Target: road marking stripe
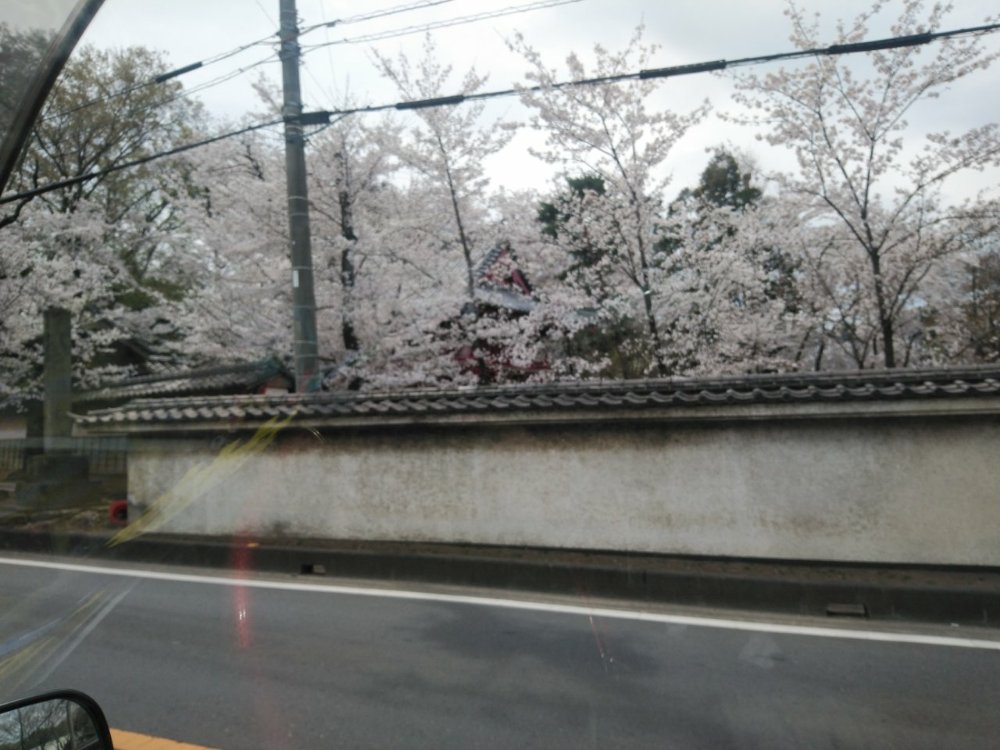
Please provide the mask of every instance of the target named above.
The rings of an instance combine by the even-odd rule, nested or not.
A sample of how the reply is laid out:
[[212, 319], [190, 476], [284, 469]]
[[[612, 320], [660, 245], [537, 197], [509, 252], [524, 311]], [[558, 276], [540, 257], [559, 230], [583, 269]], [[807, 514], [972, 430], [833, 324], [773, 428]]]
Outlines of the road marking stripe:
[[138, 582], [134, 582], [125, 589], [110, 599], [93, 615], [88, 614], [89, 622], [85, 619], [86, 624], [81, 629], [75, 629], [72, 640], [59, 642], [59, 651], [57, 655], [50, 663], [44, 673], [38, 676], [37, 681], [41, 682], [48, 678], [73, 652], [100, 623], [131, 590]]
[[749, 620], [671, 614], [646, 611], [582, 606], [521, 600], [339, 585], [260, 580], [244, 578], [187, 574], [124, 568], [110, 568], [91, 565], [0, 557], [0, 565], [7, 565], [163, 581], [302, 592], [323, 593], [471, 605], [551, 613], [732, 630], [922, 645], [969, 648], [1000, 651], [1000, 638], [994, 640], [872, 630], [849, 627], [840, 628], [796, 625]]
[[115, 750], [216, 750], [215, 748], [180, 742], [164, 738], [111, 728], [110, 730]]

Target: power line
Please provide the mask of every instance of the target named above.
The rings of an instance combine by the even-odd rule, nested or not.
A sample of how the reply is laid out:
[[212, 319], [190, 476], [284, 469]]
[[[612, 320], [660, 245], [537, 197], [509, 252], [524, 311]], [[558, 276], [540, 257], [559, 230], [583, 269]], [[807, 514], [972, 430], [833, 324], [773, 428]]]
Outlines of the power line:
[[278, 26], [278, 24], [272, 16], [263, 5], [259, 0], [255, 0], [256, 5], [257, 5], [261, 12], [273, 26]]
[[[318, 91], [326, 98], [333, 102], [335, 99], [326, 88], [307, 66], [303, 65], [302, 68], [316, 86]], [[332, 65], [331, 67], [331, 73], [332, 71]]]
[[277, 52], [271, 54], [254, 62], [189, 88], [179, 91], [174, 95], [166, 99], [155, 102], [146, 111], [151, 111], [170, 103], [214, 87], [233, 79], [255, 68], [278, 59]]
[[581, 2], [583, 0], [539, 0], [525, 5], [505, 7], [501, 9], [418, 25], [414, 25], [355, 37], [346, 38], [310, 45], [303, 45], [304, 54], [319, 49], [335, 45], [354, 44], [378, 41], [455, 26], [467, 24], [490, 19]]
[[0, 197], [0, 205], [20, 201], [28, 200], [43, 194], [135, 167], [163, 158], [175, 155], [233, 137], [265, 128], [283, 124], [284, 118], [273, 120], [255, 124], [196, 142], [187, 144], [99, 170], [45, 185], [11, 195]]
[[[329, 92], [325, 91], [323, 87], [320, 87], [329, 98], [328, 100], [333, 104], [337, 101], [334, 92], [336, 79], [333, 60], [333, 54], [331, 49], [327, 48], [326, 56], [330, 74], [330, 88]], [[320, 0], [320, 9], [322, 16], [327, 17], [325, 0]], [[328, 26], [324, 31], [324, 36], [327, 41], [331, 40]], [[304, 66], [308, 72], [308, 66]]]
[[433, 98], [319, 112], [304, 113], [303, 117], [311, 124], [323, 124], [323, 117], [395, 110], [401, 111], [457, 105], [461, 103], [580, 86], [603, 85], [623, 82], [675, 77], [785, 60], [822, 56], [835, 56], [922, 45], [941, 39], [969, 35], [982, 35], [1000, 31], [1000, 23], [939, 32], [932, 32], [817, 48], [727, 60], [723, 59], [698, 63], [635, 71], [628, 73], [558, 82], [547, 84]]
[[303, 28], [300, 32], [300, 36], [320, 28], [331, 28], [335, 26], [346, 25], [385, 17], [415, 10], [419, 10], [431, 7], [438, 6], [454, 2], [454, 0], [422, 0], [385, 9], [315, 24]]
[[307, 142], [314, 137], [347, 117], [347, 115], [345, 115], [331, 120], [331, 121], [316, 128], [316, 129], [304, 134], [304, 137]]
[[[256, 46], [262, 45], [277, 37], [279, 33], [275, 32], [204, 59], [187, 64], [102, 96], [97, 97], [65, 110], [43, 116], [42, 121], [64, 117], [93, 106], [110, 101], [143, 89], [160, 84], [230, 58]], [[300, 32], [299, 36], [315, 29], [357, 23], [410, 11], [454, 2], [454, 0], [423, 0], [415, 2], [310, 26]], [[254, 67], [277, 58], [273, 55], [265, 59], [240, 68], [229, 74], [223, 75], [181, 93], [159, 104], [164, 104], [206, 89], [229, 80]], [[258, 6], [272, 24], [273, 20], [258, 0]]]
[[[412, 2], [388, 8], [310, 25], [300, 30], [298, 36], [299, 38], [308, 33], [320, 29], [325, 29], [327, 42], [329, 42], [329, 29], [335, 26], [347, 25], [381, 18], [417, 10], [448, 4], [455, 0], [420, 0], [416, 2]], [[322, 92], [332, 100], [334, 98], [330, 93], [325, 91], [323, 86], [312, 73], [306, 65], [302, 67]], [[328, 46], [328, 57], [332, 74], [333, 71], [332, 58]], [[322, 15], [326, 15], [324, 4], [321, 0]]]
[[272, 53], [267, 56], [229, 72], [179, 92], [174, 98], [179, 98], [203, 91], [243, 74], [255, 68], [278, 59], [277, 53]]
[[76, 106], [57, 113], [46, 115], [42, 120], [57, 118], [72, 114], [95, 105], [109, 101], [155, 85], [161, 84], [178, 77], [230, 58], [251, 48], [265, 43], [278, 35], [273, 33], [267, 36], [217, 54], [203, 60], [194, 62], [157, 75], [151, 78], [123, 88], [103, 96], [86, 101]]
[[[612, 84], [622, 82], [674, 77], [716, 71], [734, 67], [762, 64], [776, 61], [819, 56], [835, 56], [923, 45], [941, 39], [972, 35], [983, 35], [1000, 31], [1000, 22], [975, 27], [903, 36], [774, 54], [650, 69], [615, 75], [558, 82], [546, 85], [440, 97], [427, 99], [328, 111], [307, 112], [294, 119], [302, 126], [321, 126], [331, 124], [331, 118], [390, 110], [402, 111], [445, 106], [454, 106], [465, 102], [580, 86]], [[200, 147], [249, 132], [284, 123], [286, 118], [282, 118], [252, 125], [198, 142], [181, 146], [108, 168], [0, 198], [0, 205], [29, 199], [39, 195]]]
[[[154, 111], [173, 102], [196, 94], [222, 84], [266, 63], [278, 60], [278, 53], [271, 53], [266, 57], [196, 85], [190, 88], [181, 90], [167, 98], [153, 102], [147, 107], [132, 113], [137, 115]], [[59, 115], [53, 115], [42, 118], [42, 121], [53, 118]], [[94, 103], [106, 100], [95, 100]]]

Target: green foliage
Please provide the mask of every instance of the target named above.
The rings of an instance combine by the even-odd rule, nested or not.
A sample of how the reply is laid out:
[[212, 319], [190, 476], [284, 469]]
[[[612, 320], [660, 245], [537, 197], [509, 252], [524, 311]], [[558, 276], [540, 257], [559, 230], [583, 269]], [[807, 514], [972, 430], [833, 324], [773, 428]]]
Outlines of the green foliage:
[[603, 322], [587, 325], [569, 337], [566, 343], [565, 355], [600, 364], [594, 373], [598, 377], [613, 379], [635, 379], [644, 377], [654, 363], [654, 357], [642, 322], [625, 316]]
[[[764, 199], [762, 191], [752, 183], [752, 172], [743, 170], [735, 157], [723, 149], [717, 149], [701, 175], [698, 186], [681, 190], [674, 207], [685, 206], [697, 213], [705, 213], [713, 208], [729, 209], [740, 213], [758, 208]], [[755, 263], [761, 267], [767, 278], [765, 293], [771, 299], [783, 301], [787, 312], [796, 313], [802, 304], [802, 300], [796, 277], [801, 262], [784, 249], [772, 245], [750, 248]], [[737, 230], [729, 226], [726, 230], [727, 235], [733, 236]], [[704, 249], [711, 249], [711, 244]]]
[[564, 225], [569, 218], [568, 205], [572, 199], [581, 199], [588, 191], [600, 195], [606, 195], [606, 188], [604, 179], [598, 175], [582, 175], [584, 176], [567, 178], [568, 193], [558, 197], [555, 203], [541, 202], [536, 219], [542, 224], [542, 233], [547, 236], [556, 239]]
[[579, 214], [579, 205], [590, 196], [604, 197], [607, 193], [604, 179], [596, 174], [567, 178], [567, 191], [556, 197], [555, 202], [541, 202], [537, 215], [543, 235], [558, 241], [569, 255], [569, 261], [562, 275], [562, 280], [578, 285], [600, 307], [612, 294], [608, 277], [609, 269], [599, 267], [604, 260], [617, 255], [617, 248], [597, 242], [586, 232], [586, 227], [580, 228], [578, 222], [572, 222], [573, 217]]
[[[563, 355], [596, 364], [593, 374], [601, 377], [624, 379], [643, 377], [651, 368], [655, 358], [642, 322], [624, 313], [612, 313], [610, 303], [617, 295], [612, 278], [615, 270], [606, 260], [617, 257], [618, 248], [596, 242], [572, 220], [578, 213], [579, 204], [589, 196], [603, 198], [608, 194], [605, 181], [600, 175], [586, 174], [566, 179], [567, 190], [550, 202], [541, 202], [536, 215], [543, 235], [559, 242], [570, 258], [560, 276], [561, 281], [581, 290], [594, 305], [594, 309], [577, 311], [582, 318], [591, 320], [566, 339]], [[654, 247], [654, 253], [663, 252], [669, 240], [664, 236]]]
[[718, 351], [726, 334], [721, 322], [696, 299], [703, 297], [708, 305], [713, 285], [721, 283], [713, 262], [699, 260], [698, 253], [727, 252], [737, 252], [750, 273], [746, 282], [755, 289], [753, 299], [747, 299], [748, 286], [730, 280], [724, 303], [735, 310], [765, 307], [769, 301], [780, 301], [784, 314], [795, 314], [803, 302], [798, 283], [799, 265], [790, 253], [769, 244], [756, 244], [750, 237], [740, 242], [740, 217], [757, 211], [766, 200], [751, 171], [742, 167], [736, 157], [721, 148], [712, 155], [697, 184], [684, 189], [653, 224], [648, 267], [656, 277], [657, 290], [684, 291], [687, 301], [674, 296], [658, 314], [663, 352], [657, 357], [644, 319], [621, 304], [621, 248], [614, 244], [615, 231], [592, 235], [589, 216], [612, 215], [604, 181], [598, 174], [568, 178], [565, 191], [539, 206], [536, 216], [542, 235], [553, 240], [568, 256], [559, 281], [582, 292], [592, 306], [591, 311], [577, 310], [578, 316], [589, 320], [566, 339], [565, 355], [594, 364], [592, 372], [604, 377], [623, 378], [641, 377], [650, 372], [670, 373], [687, 372], [706, 366], [695, 351]]
[[[77, 50], [64, 69], [35, 128], [18, 176], [21, 189], [32, 188], [121, 164], [185, 142], [195, 135], [203, 114], [199, 103], [179, 96], [181, 85], [173, 81], [152, 85], [140, 85], [167, 69], [161, 54], [139, 46], [110, 51], [84, 47]], [[85, 197], [103, 200], [110, 220], [121, 218], [126, 210], [141, 206], [148, 223], [162, 218], [166, 195], [177, 188], [176, 175], [181, 163], [177, 161], [142, 166], [102, 177], [39, 198], [53, 211], [72, 212]]]
[[742, 172], [738, 163], [733, 155], [721, 149], [716, 151], [701, 175], [699, 185], [693, 189], [684, 189], [678, 197], [679, 201], [693, 200], [721, 207], [727, 207], [737, 210], [742, 210], [756, 205], [762, 196], [760, 189], [750, 184], [752, 177], [751, 172]]

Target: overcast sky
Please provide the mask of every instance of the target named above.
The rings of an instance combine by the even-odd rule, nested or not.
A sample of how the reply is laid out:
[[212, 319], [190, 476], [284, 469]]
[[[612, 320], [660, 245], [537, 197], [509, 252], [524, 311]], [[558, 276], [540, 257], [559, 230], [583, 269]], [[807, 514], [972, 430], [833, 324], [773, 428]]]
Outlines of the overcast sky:
[[[489, 88], [503, 88], [522, 80], [527, 66], [507, 50], [504, 40], [518, 30], [555, 66], [574, 50], [586, 59], [595, 43], [615, 51], [624, 47], [638, 23], [646, 23], [646, 40], [662, 46], [654, 67], [791, 50], [781, 0], [583, 0], [575, 3], [432, 31], [441, 58], [455, 67], [457, 92], [459, 75], [470, 66], [490, 75]], [[277, 28], [278, 0], [107, 0], [83, 40], [102, 48], [138, 44], [162, 50], [177, 68], [272, 34]], [[379, 77], [372, 62], [372, 48], [391, 56], [403, 51], [414, 60], [422, 53], [423, 33], [372, 43], [338, 44], [306, 53], [302, 78], [306, 109], [331, 109], [342, 102], [345, 91], [359, 104], [391, 102], [399, 98], [391, 85]], [[1000, 65], [961, 84], [933, 106], [922, 107], [909, 121], [918, 130], [945, 128], [957, 131], [969, 125], [997, 121]], [[706, 150], [726, 142], [751, 152], [763, 166], [787, 166], [787, 156], [769, 152], [746, 131], [712, 117], [683, 140], [672, 158], [673, 190], [695, 182], [707, 159]], [[301, 38], [304, 46], [527, 4], [528, 0], [455, 0], [431, 7], [398, 14], [382, 19], [317, 30]], [[250, 83], [261, 73], [278, 84], [281, 74], [276, 59], [197, 95], [215, 117], [237, 121], [261, 109]], [[699, 75], [661, 82], [654, 105], [688, 110], [707, 96], [716, 111], [732, 110], [729, 80], [725, 76]], [[525, 133], [488, 166], [494, 183], [511, 188], [545, 188], [548, 171], [526, 152], [533, 135]], [[337, 0], [298, 0], [301, 27], [410, 3], [399, 0], [368, 2]], [[274, 46], [262, 45], [182, 78], [186, 87], [199, 85], [267, 57]], [[857, 0], [805, 1], [801, 4], [822, 11], [830, 39], [837, 14], [847, 18], [871, 4]], [[996, 5], [988, 0], [962, 0], [945, 27], [976, 26]], [[491, 103], [486, 115], [525, 119], [526, 113], [514, 98]], [[997, 174], [979, 176], [962, 186], [996, 184]], [[889, 16], [873, 33], [889, 35]], [[999, 34], [987, 38], [989, 46], [1000, 46]]]

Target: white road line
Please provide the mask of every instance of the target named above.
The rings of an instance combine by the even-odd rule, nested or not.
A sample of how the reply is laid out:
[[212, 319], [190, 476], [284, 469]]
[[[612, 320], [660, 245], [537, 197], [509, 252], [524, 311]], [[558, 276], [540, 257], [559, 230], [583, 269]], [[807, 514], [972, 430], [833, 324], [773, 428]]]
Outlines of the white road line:
[[57, 657], [50, 663], [45, 671], [36, 678], [35, 684], [43, 683], [73, 652], [86, 638], [111, 612], [118, 604], [134, 588], [138, 581], [133, 581], [127, 588], [116, 595], [102, 607], [90, 621], [75, 636], [71, 641], [63, 645]]
[[977, 639], [849, 628], [820, 627], [747, 620], [681, 615], [634, 610], [592, 607], [510, 599], [350, 586], [261, 580], [244, 578], [173, 573], [125, 568], [114, 568], [68, 563], [0, 557], [0, 565], [5, 565], [164, 581], [303, 592], [320, 593], [470, 605], [530, 611], [731, 630], [895, 643], [966, 648], [1000, 651], [1000, 640]]

